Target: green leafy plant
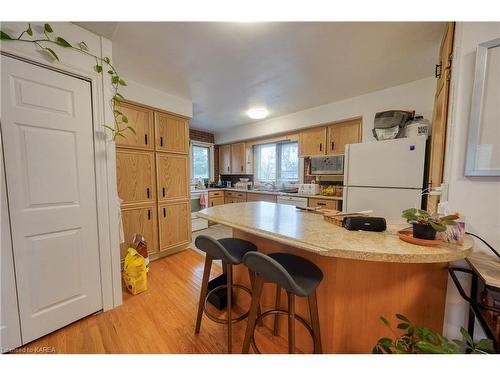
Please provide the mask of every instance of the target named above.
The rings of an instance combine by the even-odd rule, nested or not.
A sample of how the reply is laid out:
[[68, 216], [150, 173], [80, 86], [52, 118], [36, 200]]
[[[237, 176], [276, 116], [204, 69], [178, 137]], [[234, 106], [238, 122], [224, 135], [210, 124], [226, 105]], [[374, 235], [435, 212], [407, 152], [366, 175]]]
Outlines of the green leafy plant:
[[410, 223], [416, 223], [420, 224], [429, 225], [438, 232], [442, 232], [446, 230], [446, 225], [456, 225], [455, 219], [456, 221], [459, 217], [459, 215], [455, 213], [455, 214], [440, 217], [436, 214], [432, 215], [428, 212], [424, 210], [415, 208], [411, 208], [403, 211], [401, 216], [406, 219]]
[[110, 82], [113, 90], [113, 94], [110, 103], [113, 112], [114, 120], [114, 124], [110, 125], [104, 124], [103, 126], [111, 132], [114, 140], [118, 137], [125, 137], [124, 132], [129, 131], [135, 134], [135, 130], [128, 122], [127, 116], [117, 109], [115, 106], [125, 99], [119, 92], [120, 86], [127, 86], [126, 82], [119, 76], [109, 57], [101, 57], [90, 52], [88, 45], [83, 41], [73, 44], [69, 43], [66, 39], [61, 36], [56, 36], [52, 27], [48, 22], [41, 26], [41, 32], [35, 38], [31, 24], [28, 24], [27, 28], [16, 38], [0, 29], [0, 40], [11, 42], [21, 42], [33, 44], [55, 61], [61, 61], [56, 51], [48, 46], [60, 47], [73, 50], [91, 57], [95, 59], [94, 71], [102, 75], [105, 70], [110, 78]]
[[396, 328], [403, 332], [397, 333], [386, 318], [382, 316], [380, 318], [384, 325], [388, 327], [393, 334], [393, 338], [386, 337], [380, 338], [371, 353], [378, 354], [458, 354], [468, 352], [478, 354], [484, 354], [493, 352], [493, 341], [488, 339], [482, 339], [478, 342], [474, 342], [466, 330], [462, 327], [460, 331], [463, 339], [461, 340], [450, 340], [427, 327], [414, 326], [407, 317], [401, 314], [395, 314], [396, 318], [400, 321]]

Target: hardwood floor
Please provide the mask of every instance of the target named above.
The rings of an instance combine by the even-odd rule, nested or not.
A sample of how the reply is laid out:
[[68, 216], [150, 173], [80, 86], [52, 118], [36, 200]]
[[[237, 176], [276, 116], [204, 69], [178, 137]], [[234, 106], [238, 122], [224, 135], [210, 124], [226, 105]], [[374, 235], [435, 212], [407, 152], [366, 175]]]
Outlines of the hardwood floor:
[[[187, 250], [151, 263], [148, 279], [148, 290], [141, 294], [133, 296], [124, 289], [124, 304], [110, 311], [90, 316], [30, 343], [21, 348], [18, 352], [34, 352], [37, 348], [48, 347], [52, 353], [170, 353], [174, 354], [191, 353], [226, 353], [226, 326], [214, 323], [204, 315], [200, 334], [195, 336], [195, 321], [203, 268], [204, 257], [192, 250]], [[256, 336], [259, 346], [264, 353], [287, 353], [287, 342], [281, 338], [273, 336], [267, 328], [259, 327]], [[233, 353], [240, 353], [246, 324], [245, 320], [234, 325], [233, 330]], [[212, 268], [212, 278], [221, 273], [221, 268], [214, 264]]]

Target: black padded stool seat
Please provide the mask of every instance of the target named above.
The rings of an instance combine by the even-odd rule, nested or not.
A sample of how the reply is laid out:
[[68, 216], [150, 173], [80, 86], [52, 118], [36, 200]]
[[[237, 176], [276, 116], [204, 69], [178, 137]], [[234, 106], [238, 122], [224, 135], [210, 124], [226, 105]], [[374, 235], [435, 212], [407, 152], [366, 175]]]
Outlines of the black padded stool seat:
[[[288, 315], [288, 335], [289, 353], [295, 353], [295, 332], [294, 323], [296, 319], [306, 327], [313, 339], [315, 353], [322, 353], [316, 290], [323, 278], [323, 273], [317, 265], [302, 257], [287, 253], [274, 253], [267, 255], [260, 252], [248, 252], [243, 258], [243, 262], [256, 276], [252, 292], [252, 300], [242, 352], [247, 354], [251, 343], [256, 353], [260, 353], [254, 339], [254, 332], [256, 323], [261, 322], [264, 317], [271, 314], [275, 315], [273, 334], [278, 335], [279, 328], [278, 315], [283, 314]], [[276, 284], [276, 296], [275, 309], [267, 311], [261, 314], [257, 311], [263, 285], [267, 281]], [[310, 318], [310, 324], [302, 317], [295, 314], [295, 296], [307, 297], [309, 306]], [[288, 297], [288, 310], [280, 310], [280, 302], [281, 288], [286, 290]]]
[[[230, 253], [232, 258], [231, 261], [232, 264], [241, 264], [243, 260], [243, 256], [248, 252], [253, 251], [257, 251], [257, 247], [252, 243], [248, 241], [242, 239], [234, 238], [224, 238], [217, 241]], [[222, 260], [226, 261], [225, 259]]]
[[[233, 265], [241, 264], [245, 254], [249, 252], [256, 251], [257, 247], [252, 243], [248, 241], [236, 238], [225, 238], [218, 240], [212, 237], [204, 235], [199, 235], [195, 241], [196, 247], [206, 253], [204, 270], [203, 274], [195, 330], [196, 335], [200, 332], [203, 313], [212, 320], [218, 323], [227, 325], [228, 329], [227, 341], [228, 353], [232, 352], [232, 324], [244, 320], [248, 315], [248, 311], [235, 318], [232, 317], [232, 292], [234, 287], [245, 291], [251, 295], [251, 290], [242, 285], [237, 284], [233, 284], [232, 269]], [[208, 299], [211, 293], [223, 288], [227, 288], [227, 319], [222, 319], [212, 315], [207, 308]], [[212, 262], [217, 259], [222, 260], [224, 272], [226, 275], [226, 285], [221, 285], [208, 292], [208, 285]], [[253, 287], [254, 275], [249, 269], [249, 277]]]

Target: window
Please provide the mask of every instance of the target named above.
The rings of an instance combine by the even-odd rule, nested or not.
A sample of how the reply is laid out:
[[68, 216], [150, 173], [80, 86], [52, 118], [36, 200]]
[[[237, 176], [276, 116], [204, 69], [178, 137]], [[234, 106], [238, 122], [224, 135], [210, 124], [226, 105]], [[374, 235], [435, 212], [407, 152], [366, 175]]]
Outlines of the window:
[[256, 173], [258, 181], [269, 182], [293, 182], [298, 181], [299, 176], [298, 143], [296, 142], [284, 142], [280, 143], [273, 143], [260, 145], [256, 146]]
[[192, 178], [195, 179], [199, 178], [206, 179], [210, 179], [210, 146], [192, 145]]

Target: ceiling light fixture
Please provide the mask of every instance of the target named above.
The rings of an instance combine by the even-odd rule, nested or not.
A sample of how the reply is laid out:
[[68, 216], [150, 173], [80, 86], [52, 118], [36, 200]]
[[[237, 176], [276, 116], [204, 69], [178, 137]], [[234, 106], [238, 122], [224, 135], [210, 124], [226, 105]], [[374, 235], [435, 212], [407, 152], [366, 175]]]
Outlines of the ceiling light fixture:
[[252, 119], [262, 119], [267, 117], [269, 113], [267, 109], [263, 107], [258, 107], [254, 108], [250, 108], [247, 112], [247, 115]]

